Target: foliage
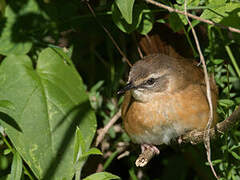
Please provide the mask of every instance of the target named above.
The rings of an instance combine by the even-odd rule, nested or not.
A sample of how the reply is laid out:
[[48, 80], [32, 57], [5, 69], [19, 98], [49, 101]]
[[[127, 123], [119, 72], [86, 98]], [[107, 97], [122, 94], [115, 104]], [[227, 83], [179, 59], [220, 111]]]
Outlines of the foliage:
[[[77, 0], [25, 0], [11, 1], [0, 0], [0, 130], [1, 134], [0, 143], [0, 179], [78, 179], [82, 178], [86, 180], [101, 179], [175, 179], [177, 174], [180, 179], [214, 179], [207, 162], [204, 147], [200, 145], [194, 146], [190, 145], [161, 147], [161, 155], [153, 159], [151, 163], [144, 169], [135, 168], [134, 162], [140, 149], [131, 145], [127, 148], [132, 152], [128, 157], [117, 161], [116, 157], [122, 152], [121, 143], [128, 144], [130, 140], [126, 133], [122, 131], [120, 122], [110, 128], [109, 132], [101, 147], [102, 151], [92, 146], [96, 130], [107, 124], [120, 107], [123, 97], [116, 96], [117, 89], [125, 83], [128, 68], [114, 47], [112, 42], [101, 28], [102, 24], [110, 31], [119, 46], [131, 61], [139, 59], [135, 36], [146, 35], [158, 24], [168, 24], [174, 32], [183, 32], [196, 59], [199, 59], [191, 34], [191, 30], [184, 15], [169, 12], [165, 10], [138, 0], [119, 0], [111, 1], [101, 0], [90, 2], [98, 18], [94, 18], [84, 2]], [[214, 74], [219, 90], [218, 112], [220, 121], [229, 116], [240, 103], [240, 82], [239, 53], [240, 35], [211, 25], [201, 23], [196, 20], [192, 20], [193, 25], [197, 30], [201, 26], [204, 30], [204, 40], [200, 42], [207, 63], [208, 71]], [[212, 160], [219, 176], [223, 179], [240, 179], [240, 151], [240, 130], [237, 126], [216, 140], [212, 142]], [[226, 26], [230, 26], [240, 29], [240, 3], [236, 0], [188, 0], [187, 7], [190, 13]], [[184, 0], [162, 1], [167, 5], [183, 11], [184, 7]], [[112, 172], [97, 172], [99, 170]]]

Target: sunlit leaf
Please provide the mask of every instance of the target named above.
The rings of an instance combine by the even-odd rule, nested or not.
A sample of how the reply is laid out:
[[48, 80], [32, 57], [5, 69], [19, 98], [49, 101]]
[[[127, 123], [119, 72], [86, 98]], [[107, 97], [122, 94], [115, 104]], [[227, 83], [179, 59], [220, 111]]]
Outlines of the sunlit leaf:
[[133, 9], [134, 1], [136, 0], [115, 0], [115, 2], [117, 5], [123, 17], [126, 21], [128, 24], [132, 24], [132, 19]]
[[122, 16], [116, 4], [117, 3], [113, 3], [112, 8], [112, 17], [114, 22], [120, 30], [127, 33], [131, 33], [133, 31], [137, 29], [141, 22], [143, 13], [144, 5], [135, 5], [133, 11], [132, 24], [128, 24]]
[[230, 107], [234, 105], [235, 104], [233, 100], [227, 99], [220, 99], [219, 102], [220, 105], [226, 107]]
[[82, 154], [80, 158], [82, 158], [86, 157], [90, 155], [102, 155], [102, 153], [99, 149], [95, 148], [92, 148], [90, 149], [86, 152]]
[[[223, 24], [227, 26], [232, 26], [238, 28], [240, 27], [239, 21], [240, 15], [239, 9], [240, 7], [240, 3], [238, 2], [229, 2], [225, 3], [225, 0], [221, 0], [217, 1], [213, 1], [212, 4], [215, 5], [220, 4], [224, 5], [219, 7], [207, 9], [201, 14], [201, 18], [208, 19], [217, 23], [219, 23]], [[211, 2], [210, 3], [211, 5]]]

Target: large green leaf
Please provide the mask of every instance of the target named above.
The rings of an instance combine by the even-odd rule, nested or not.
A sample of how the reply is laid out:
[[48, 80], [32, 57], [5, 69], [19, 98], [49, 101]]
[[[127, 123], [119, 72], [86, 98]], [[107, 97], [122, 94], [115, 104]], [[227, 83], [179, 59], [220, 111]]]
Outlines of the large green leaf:
[[22, 157], [33, 171], [37, 178], [42, 179], [71, 179], [75, 171], [74, 162], [74, 138], [77, 125], [78, 126], [84, 138], [85, 142], [86, 150], [88, 150], [92, 141], [96, 128], [96, 119], [94, 113], [90, 108], [87, 95], [84, 89], [82, 80], [72, 64], [62, 51], [49, 48], [40, 53], [35, 70], [29, 57], [25, 55], [11, 55], [5, 58], [0, 67], [0, 97], [13, 103], [15, 110], [1, 108], [1, 110], [13, 117], [20, 127], [20, 131], [3, 121], [2, 124], [15, 147]]
[[32, 46], [32, 37], [33, 31], [39, 30], [40, 26], [45, 22], [43, 14], [40, 9], [36, 0], [27, 0], [29, 1], [22, 0], [18, 0], [18, 2], [12, 0], [6, 8], [4, 17], [0, 19], [0, 54], [7, 55], [14, 54], [18, 55], [20, 54], [24, 54], [28, 53]]

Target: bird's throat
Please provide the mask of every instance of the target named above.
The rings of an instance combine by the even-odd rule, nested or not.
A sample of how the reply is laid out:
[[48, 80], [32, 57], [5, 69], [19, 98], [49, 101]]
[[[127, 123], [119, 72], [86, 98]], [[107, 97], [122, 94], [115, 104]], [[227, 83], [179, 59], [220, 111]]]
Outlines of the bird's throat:
[[150, 101], [152, 97], [151, 93], [145, 92], [147, 91], [137, 89], [133, 89], [132, 91], [131, 89], [131, 93], [134, 99], [141, 102], [146, 102]]

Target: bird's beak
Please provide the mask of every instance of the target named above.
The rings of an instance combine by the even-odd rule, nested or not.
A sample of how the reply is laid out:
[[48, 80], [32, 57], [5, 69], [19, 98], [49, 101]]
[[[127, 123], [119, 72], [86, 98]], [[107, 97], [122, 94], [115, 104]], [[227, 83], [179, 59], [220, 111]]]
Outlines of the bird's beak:
[[135, 88], [135, 87], [131, 81], [130, 83], [126, 84], [126, 86], [121, 89], [117, 92], [117, 94], [121, 94], [131, 89]]

